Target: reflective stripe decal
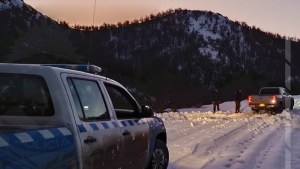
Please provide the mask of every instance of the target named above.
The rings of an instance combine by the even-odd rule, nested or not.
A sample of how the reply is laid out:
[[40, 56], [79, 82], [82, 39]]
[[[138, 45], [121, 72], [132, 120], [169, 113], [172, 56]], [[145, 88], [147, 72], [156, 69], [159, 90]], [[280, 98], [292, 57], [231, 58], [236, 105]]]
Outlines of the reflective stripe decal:
[[115, 128], [119, 127], [119, 126], [116, 122], [112, 122], [112, 124], [113, 124]]
[[80, 133], [82, 133], [87, 132], [86, 128], [82, 125], [77, 125], [78, 128]]
[[103, 122], [101, 123], [105, 129], [109, 129], [109, 125], [107, 123]]
[[0, 147], [4, 147], [9, 146], [9, 145], [0, 135]]
[[28, 134], [24, 132], [25, 133], [19, 133], [13, 134], [21, 141], [19, 142], [24, 143], [33, 142], [34, 141], [32, 137]]
[[130, 120], [128, 120], [128, 123], [132, 126], [134, 126], [133, 122]]
[[65, 136], [71, 135], [72, 133], [66, 128], [58, 128], [59, 131]]
[[94, 131], [97, 130], [99, 130], [98, 126], [95, 124], [90, 124], [90, 125]]
[[77, 127], [80, 133], [84, 133], [88, 131], [94, 131], [110, 129], [117, 128], [121, 127], [119, 128], [130, 126], [134, 126], [148, 124], [147, 120], [145, 119], [142, 120], [134, 119], [126, 120], [110, 121], [94, 122], [87, 124], [78, 124]]
[[15, 131], [0, 133], [0, 168], [12, 169], [29, 168], [27, 169], [42, 168], [64, 168], [67, 162], [71, 160], [77, 160], [77, 157], [75, 143], [72, 133], [65, 127], [59, 128], [35, 129], [22, 130], [22, 132]]
[[125, 121], [121, 121], [122, 124], [125, 128], [127, 125]]
[[54, 135], [48, 130], [40, 130], [38, 131], [44, 138], [45, 139], [49, 139], [54, 138]]
[[63, 127], [59, 128], [54, 128], [39, 130], [29, 130], [25, 132], [7, 133], [0, 134], [0, 147], [8, 146], [14, 144], [23, 144], [28, 143], [33, 144], [30, 142], [35, 142], [39, 141], [39, 142], [51, 139], [55, 139], [59, 137], [68, 136], [72, 136], [72, 134], [69, 129], [65, 128], [66, 127]]

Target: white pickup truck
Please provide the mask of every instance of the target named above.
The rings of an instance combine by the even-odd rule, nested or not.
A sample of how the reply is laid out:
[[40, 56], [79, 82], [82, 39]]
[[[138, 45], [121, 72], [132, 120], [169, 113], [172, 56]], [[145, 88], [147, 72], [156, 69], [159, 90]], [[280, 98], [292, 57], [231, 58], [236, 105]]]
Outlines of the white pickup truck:
[[248, 98], [249, 105], [255, 113], [259, 111], [260, 110], [265, 110], [269, 111], [273, 114], [280, 113], [284, 110], [282, 109], [288, 108], [292, 111], [294, 104], [294, 99], [288, 92], [285, 88], [281, 87], [264, 87], [260, 89], [259, 94], [260, 95], [250, 95]]
[[36, 65], [14, 64], [0, 64], [0, 169], [97, 169], [101, 168], [118, 169], [141, 169], [145, 168], [158, 169], [167, 169], [169, 156], [166, 144], [167, 138], [166, 131], [162, 120], [154, 116], [150, 106], [140, 106], [127, 90], [119, 83], [111, 79], [94, 74], [69, 69], [85, 70], [90, 72], [101, 70], [97, 67], [88, 65], [75, 66], [71, 65]]

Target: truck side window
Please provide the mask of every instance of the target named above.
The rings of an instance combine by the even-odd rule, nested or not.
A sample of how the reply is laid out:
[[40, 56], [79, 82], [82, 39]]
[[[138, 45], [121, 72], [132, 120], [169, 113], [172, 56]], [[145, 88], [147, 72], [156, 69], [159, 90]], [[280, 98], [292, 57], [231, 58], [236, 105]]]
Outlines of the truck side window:
[[50, 116], [54, 115], [54, 110], [52, 100], [48, 88], [44, 79], [40, 76], [34, 75], [12, 74], [0, 74], [0, 116]]
[[120, 87], [107, 83], [105, 83], [105, 86], [110, 97], [117, 116], [117, 118], [122, 119], [134, 118], [139, 117], [138, 114], [138, 107], [136, 103], [126, 91]]
[[79, 79], [72, 79], [68, 78], [68, 84], [70, 88], [71, 92], [76, 108], [79, 117], [83, 120], [108, 120], [110, 119], [105, 102], [104, 101], [103, 96], [98, 85], [96, 81], [85, 80]]

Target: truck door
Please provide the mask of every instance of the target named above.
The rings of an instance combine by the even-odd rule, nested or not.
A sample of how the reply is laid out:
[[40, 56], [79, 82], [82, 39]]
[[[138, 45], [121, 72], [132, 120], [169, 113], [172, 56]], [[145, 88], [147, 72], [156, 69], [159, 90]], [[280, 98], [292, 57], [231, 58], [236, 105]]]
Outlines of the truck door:
[[149, 126], [145, 119], [141, 118], [141, 112], [140, 107], [130, 94], [126, 91], [123, 87], [109, 83], [104, 83], [111, 100], [111, 104], [116, 114], [118, 120], [121, 127], [122, 139], [122, 168], [128, 169], [139, 168], [144, 168], [147, 162], [149, 154], [150, 130]]
[[110, 168], [119, 168], [120, 164], [120, 148], [122, 143], [121, 136], [121, 131], [119, 127], [115, 121], [111, 118], [111, 114], [105, 101], [104, 96], [97, 80], [92, 78], [82, 77], [69, 77], [65, 76], [64, 80], [67, 85], [68, 90], [67, 90], [71, 103], [78, 131], [80, 137], [80, 141], [82, 149], [82, 159], [83, 168], [89, 169]]

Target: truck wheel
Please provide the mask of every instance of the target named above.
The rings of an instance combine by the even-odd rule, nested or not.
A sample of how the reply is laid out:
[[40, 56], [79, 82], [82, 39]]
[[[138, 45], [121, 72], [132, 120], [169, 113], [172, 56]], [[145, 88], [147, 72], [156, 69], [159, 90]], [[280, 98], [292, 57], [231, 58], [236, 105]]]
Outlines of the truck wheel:
[[293, 110], [294, 105], [294, 101], [292, 101], [290, 105], [290, 108], [288, 109]]
[[258, 114], [259, 112], [259, 110], [253, 109], [252, 110], [253, 114]]
[[279, 105], [276, 111], [276, 113], [278, 113], [279, 114], [280, 112], [281, 114], [284, 109], [284, 107], [282, 103], [279, 103]]
[[156, 140], [154, 148], [151, 159], [150, 164], [150, 169], [167, 169], [168, 164], [169, 160], [169, 153], [167, 147], [165, 143], [159, 140]]

